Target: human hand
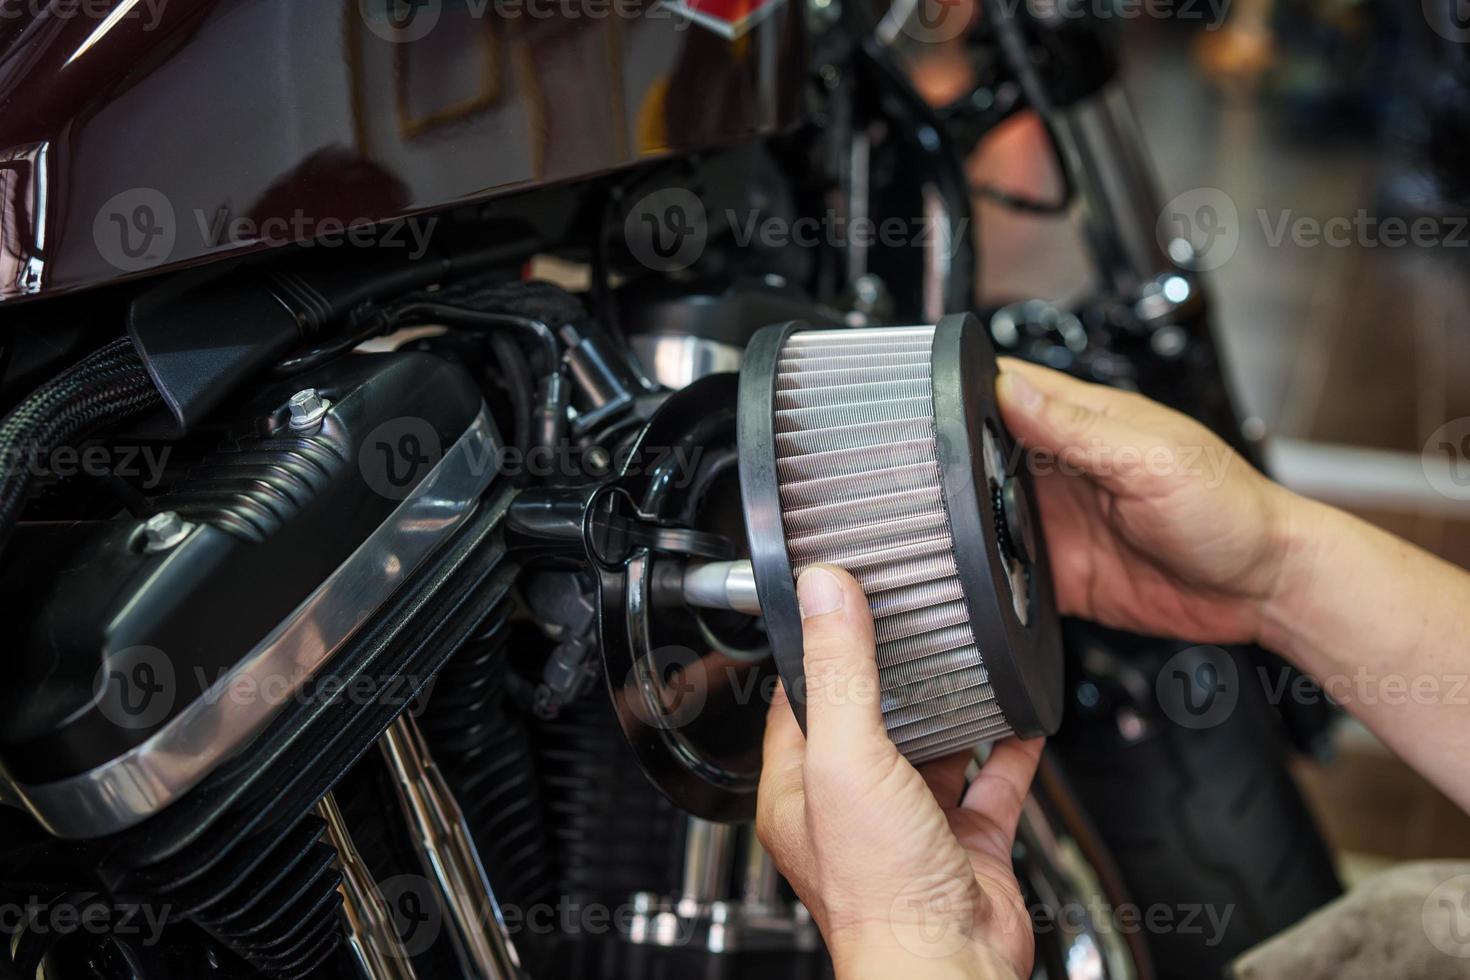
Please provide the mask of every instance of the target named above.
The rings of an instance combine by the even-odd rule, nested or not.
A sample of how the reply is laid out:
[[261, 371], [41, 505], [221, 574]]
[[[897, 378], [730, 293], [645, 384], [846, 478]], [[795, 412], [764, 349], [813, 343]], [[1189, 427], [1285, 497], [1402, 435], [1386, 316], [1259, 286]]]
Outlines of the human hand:
[[1267, 610], [1287, 581], [1292, 522], [1299, 519], [1299, 498], [1264, 477], [1204, 426], [1140, 395], [1078, 381], [1055, 371], [1004, 357], [997, 389], [1008, 430], [1029, 449], [1060, 611], [1119, 628], [1201, 642], [1246, 642], [1260, 639]]
[[866, 598], [854, 578], [833, 566], [816, 566], [803, 572], [797, 587], [804, 621], [807, 728], [805, 738], [780, 690], [768, 714], [756, 828], [763, 844], [813, 915], [827, 943], [839, 978], [892, 977], [905, 968], [922, 977], [1026, 978], [1030, 975], [1034, 950], [1030, 920], [1012, 867], [1011, 852], [1022, 805], [1037, 766], [1043, 740], [999, 742], [967, 789], [964, 776], [973, 753], [964, 752], [914, 768], [899, 753], [885, 731], [881, 713], [873, 627]]

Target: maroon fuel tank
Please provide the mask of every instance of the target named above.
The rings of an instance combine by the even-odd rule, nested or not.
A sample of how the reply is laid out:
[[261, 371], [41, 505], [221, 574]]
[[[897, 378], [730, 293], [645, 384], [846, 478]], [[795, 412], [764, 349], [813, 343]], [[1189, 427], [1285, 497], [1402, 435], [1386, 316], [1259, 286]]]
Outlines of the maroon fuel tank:
[[644, 160], [756, 138], [799, 122], [806, 52], [801, 5], [791, 0], [23, 0], [0, 5], [0, 302], [63, 292], [277, 245], [344, 234], [344, 229], [614, 170]]

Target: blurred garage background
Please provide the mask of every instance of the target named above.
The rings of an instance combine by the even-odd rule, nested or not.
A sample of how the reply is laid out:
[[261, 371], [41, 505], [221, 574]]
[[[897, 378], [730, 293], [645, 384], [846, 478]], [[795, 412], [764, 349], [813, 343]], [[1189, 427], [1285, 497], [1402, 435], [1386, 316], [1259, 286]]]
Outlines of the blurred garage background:
[[[1116, 7], [1128, 88], [1154, 157], [1165, 199], [1205, 192], [1233, 206], [1230, 248], [1210, 274], [1226, 366], [1247, 425], [1266, 436], [1272, 473], [1295, 489], [1346, 508], [1461, 565], [1470, 567], [1470, 492], [1443, 491], [1470, 427], [1470, 236], [1425, 162], [1431, 134], [1453, 140], [1435, 114], [1458, 93], [1438, 66], [1455, 63], [1460, 42], [1433, 31], [1419, 4], [1236, 0], [1223, 6], [1123, 3]], [[1470, 818], [1396, 759], [1363, 727], [1343, 718], [1319, 759], [1300, 762], [1297, 772], [1349, 884], [1395, 861], [1470, 855]], [[1076, 295], [1090, 272], [1077, 229], [1069, 219], [1022, 215], [981, 199], [981, 281], [986, 300], [1002, 302], [1024, 294], [1060, 300]], [[970, 162], [974, 179], [1047, 197], [1057, 188], [1039, 125], [1017, 117]], [[1437, 218], [1443, 237], [1416, 245], [1379, 232], [1378, 221]], [[939, 54], [916, 70], [921, 87], [941, 98], [962, 69]], [[1349, 235], [1312, 237], [1332, 220], [1357, 222]]]

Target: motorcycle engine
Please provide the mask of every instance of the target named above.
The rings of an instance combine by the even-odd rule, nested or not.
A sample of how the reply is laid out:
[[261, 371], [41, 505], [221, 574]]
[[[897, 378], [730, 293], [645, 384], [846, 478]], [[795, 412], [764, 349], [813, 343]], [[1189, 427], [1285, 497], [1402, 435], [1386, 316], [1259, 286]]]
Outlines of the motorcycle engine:
[[[99, 505], [92, 494], [45, 488], [45, 518], [20, 521], [0, 563], [0, 588], [25, 615], [0, 728], [7, 838], [0, 889], [43, 910], [11, 931], [10, 962], [20, 976], [641, 976], [822, 975], [821, 939], [751, 828], [766, 704], [779, 679], [801, 707], [801, 645], [793, 576], [814, 561], [837, 562], [859, 577], [877, 620], [885, 718], [896, 743], [915, 761], [1006, 734], [1051, 731], [1058, 712], [1057, 625], [1031, 496], [992, 403], [994, 364], [984, 332], [964, 317], [929, 327], [855, 329], [776, 279], [622, 296], [627, 343], [605, 331], [570, 292], [495, 274], [396, 297], [364, 314], [386, 353], [306, 344], [231, 398], [210, 405], [147, 324], [134, 330], [139, 356], [162, 401], [105, 436], [164, 458], [150, 492]], [[118, 925], [132, 906], [158, 910], [156, 935], [139, 937]], [[112, 924], [94, 931], [45, 929], [58, 909]], [[295, 284], [274, 298], [285, 309], [309, 291]]]

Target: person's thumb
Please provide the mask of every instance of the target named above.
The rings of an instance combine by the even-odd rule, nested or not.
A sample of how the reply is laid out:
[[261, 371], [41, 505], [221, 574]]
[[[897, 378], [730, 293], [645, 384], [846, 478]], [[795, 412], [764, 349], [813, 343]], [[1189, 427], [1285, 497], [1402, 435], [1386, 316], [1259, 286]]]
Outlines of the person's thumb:
[[1029, 449], [1047, 454], [1049, 460], [1032, 460], [1040, 468], [1043, 463], [1056, 465], [1064, 472], [1082, 471], [1105, 485], [1120, 487], [1137, 476], [1146, 454], [1158, 441], [1146, 437], [1127, 422], [1077, 398], [1069, 397], [1068, 385], [1083, 385], [1065, 377], [1056, 385], [1043, 386], [1027, 373], [1012, 368], [1001, 372], [996, 388], [1002, 415], [1010, 433]]
[[866, 598], [857, 582], [845, 571], [833, 565], [815, 565], [802, 572], [797, 584], [803, 624], [805, 687], [808, 754], [892, 747], [883, 725], [872, 619]]

